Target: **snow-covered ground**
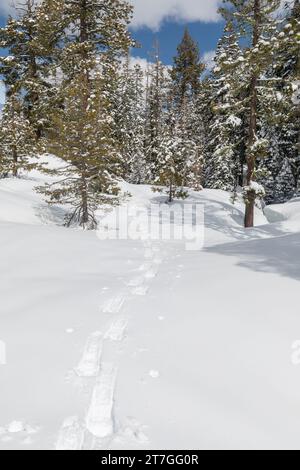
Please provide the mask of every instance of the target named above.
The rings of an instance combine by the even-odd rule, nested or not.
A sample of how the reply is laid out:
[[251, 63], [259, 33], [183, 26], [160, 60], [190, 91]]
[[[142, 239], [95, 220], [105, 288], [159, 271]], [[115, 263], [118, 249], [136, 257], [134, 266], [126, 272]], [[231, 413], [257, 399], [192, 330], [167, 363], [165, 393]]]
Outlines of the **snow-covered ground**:
[[[300, 448], [300, 369], [299, 360], [300, 318], [298, 304], [300, 273], [299, 259], [300, 239], [300, 199], [266, 209], [265, 216], [257, 209], [257, 228], [247, 231], [242, 227], [243, 209], [242, 204], [232, 205], [228, 193], [209, 190], [192, 194], [191, 200], [205, 204], [205, 245], [201, 251], [187, 251], [182, 241], [100, 240], [96, 233], [61, 227], [63, 209], [49, 208], [33, 190], [44, 178], [36, 172], [24, 179], [0, 181], [0, 339], [6, 347], [6, 364], [0, 365], [0, 449], [197, 449]], [[158, 199], [149, 187], [127, 186], [132, 195], [128, 204], [147, 207]]]

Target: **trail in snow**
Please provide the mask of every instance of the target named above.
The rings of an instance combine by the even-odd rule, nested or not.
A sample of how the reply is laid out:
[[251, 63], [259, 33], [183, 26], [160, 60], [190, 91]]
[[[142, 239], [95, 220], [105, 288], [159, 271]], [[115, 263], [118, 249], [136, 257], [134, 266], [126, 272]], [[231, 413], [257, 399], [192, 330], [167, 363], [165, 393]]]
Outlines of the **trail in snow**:
[[103, 336], [101, 332], [95, 332], [89, 337], [83, 353], [83, 355], [78, 366], [74, 369], [78, 376], [83, 377], [96, 377], [98, 374], [100, 365], [100, 361], [102, 350], [102, 340]]
[[114, 430], [113, 414], [114, 394], [117, 371], [115, 364], [104, 363], [101, 365], [100, 376], [96, 379], [96, 384], [93, 391], [91, 403], [86, 418], [86, 424], [87, 430], [97, 438], [104, 438], [113, 434]]
[[83, 445], [85, 432], [83, 427], [81, 425], [77, 416], [73, 416], [75, 417], [70, 417], [65, 420], [61, 428], [56, 446], [56, 450], [64, 451], [65, 450], [71, 450], [75, 451], [81, 450]]
[[127, 286], [130, 287], [137, 287], [143, 284], [145, 281], [144, 277], [141, 276], [139, 277], [134, 278], [127, 282]]
[[123, 317], [115, 319], [106, 333], [104, 337], [106, 339], [114, 341], [121, 341], [124, 337], [125, 331], [128, 325], [128, 318], [121, 318]]
[[102, 309], [103, 313], [111, 313], [109, 314], [117, 313], [121, 310], [126, 300], [126, 296], [122, 293], [113, 298], [108, 300], [104, 305]]
[[131, 292], [133, 295], [140, 296], [144, 296], [148, 293], [149, 289], [149, 286], [147, 285], [143, 285], [145, 286], [140, 286], [133, 288]]
[[157, 276], [158, 272], [158, 268], [153, 266], [154, 267], [150, 267], [145, 273], [145, 279], [146, 279], [150, 280], [155, 278]]
[[[114, 423], [114, 398], [118, 367], [114, 355], [110, 357], [111, 362], [101, 362], [105, 347], [104, 339], [114, 342], [123, 341], [129, 321], [128, 316], [120, 316], [113, 319], [104, 336], [99, 332], [93, 333], [88, 339], [80, 362], [75, 371], [80, 377], [95, 377], [96, 381], [92, 393], [91, 400], [85, 420], [85, 429], [80, 425], [77, 417], [69, 418], [64, 422], [59, 434], [58, 442], [56, 448], [60, 450], [78, 450], [82, 448], [85, 436], [88, 440], [88, 433], [93, 436], [91, 448], [95, 448], [96, 443], [95, 439], [103, 439], [114, 436], [120, 439], [132, 439], [141, 444], [149, 441], [136, 422], [133, 417], [131, 420], [134, 425], [125, 427], [119, 434], [115, 434]], [[159, 249], [152, 247], [151, 243], [145, 242], [144, 260], [149, 260], [138, 269], [143, 275], [130, 279], [126, 284], [129, 290], [120, 292], [106, 301], [102, 307], [103, 312], [117, 315], [121, 312], [126, 302], [130, 300], [131, 296], [145, 296], [149, 289], [149, 282], [158, 275], [158, 267], [162, 260], [159, 256]]]

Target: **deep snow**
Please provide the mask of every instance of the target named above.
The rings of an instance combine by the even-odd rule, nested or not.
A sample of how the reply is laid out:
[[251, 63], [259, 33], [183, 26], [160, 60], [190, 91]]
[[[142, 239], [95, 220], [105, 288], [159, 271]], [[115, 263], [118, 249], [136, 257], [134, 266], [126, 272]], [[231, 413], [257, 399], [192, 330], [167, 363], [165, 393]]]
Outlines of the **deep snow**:
[[[0, 365], [0, 449], [199, 449], [300, 448], [299, 428], [300, 418], [300, 370], [295, 341], [300, 339], [300, 318], [297, 307], [299, 290], [300, 200], [266, 209], [264, 216], [257, 208], [257, 228], [250, 230], [242, 228], [243, 204], [232, 205], [228, 193], [209, 190], [192, 194], [191, 199], [205, 204], [205, 247], [200, 251], [186, 251], [184, 243], [171, 241], [100, 240], [95, 233], [61, 227], [64, 210], [48, 207], [32, 189], [45, 178], [36, 171], [24, 179], [0, 180], [0, 339], [6, 343], [6, 365]], [[147, 206], [158, 197], [148, 187], [123, 185], [133, 194], [128, 204]]]

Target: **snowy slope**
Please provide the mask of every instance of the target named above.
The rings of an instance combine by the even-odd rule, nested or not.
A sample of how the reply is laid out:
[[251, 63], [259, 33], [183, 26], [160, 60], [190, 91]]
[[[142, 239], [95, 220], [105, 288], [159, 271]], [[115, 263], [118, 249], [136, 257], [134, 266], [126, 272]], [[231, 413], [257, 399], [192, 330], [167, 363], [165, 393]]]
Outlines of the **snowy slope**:
[[[0, 339], [6, 343], [7, 364], [0, 366], [0, 449], [27, 449], [230, 448], [300, 448], [298, 433], [300, 418], [300, 369], [291, 360], [293, 343], [300, 338], [300, 318], [296, 306], [299, 291], [300, 269], [297, 262], [300, 242], [299, 224], [300, 200], [272, 208], [265, 213], [271, 223], [257, 210], [258, 226], [249, 232], [242, 228], [243, 206], [231, 204], [228, 193], [207, 190], [192, 194], [190, 199], [205, 204], [205, 245], [203, 250], [188, 252], [182, 242], [99, 240], [95, 233], [60, 227], [64, 212], [59, 208], [49, 209], [33, 189], [44, 177], [34, 172], [26, 180], [0, 180]], [[157, 198], [149, 187], [124, 185], [133, 194], [129, 204], [147, 206]]]

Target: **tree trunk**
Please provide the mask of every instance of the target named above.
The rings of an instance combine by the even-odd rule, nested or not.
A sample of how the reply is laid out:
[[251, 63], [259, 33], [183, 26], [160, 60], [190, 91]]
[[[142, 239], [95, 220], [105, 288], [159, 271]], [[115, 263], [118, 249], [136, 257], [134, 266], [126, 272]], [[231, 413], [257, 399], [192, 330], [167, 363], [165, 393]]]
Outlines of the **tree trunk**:
[[81, 216], [80, 225], [85, 228], [86, 228], [89, 222], [88, 200], [87, 187], [87, 186], [85, 177], [83, 174], [81, 184]]
[[14, 177], [17, 177], [18, 175], [18, 157], [16, 148], [14, 148], [13, 151], [13, 168], [12, 173]]
[[170, 181], [169, 190], [169, 195], [168, 202], [171, 203], [173, 202], [173, 185], [172, 181]]
[[[251, 150], [256, 138], [257, 124], [257, 114], [258, 98], [257, 94], [258, 76], [257, 72], [254, 71], [251, 79], [250, 88], [250, 107], [249, 130], [249, 136], [247, 154], [247, 185], [249, 186], [254, 179], [255, 165], [255, 156]], [[254, 226], [255, 194], [249, 193], [246, 203], [245, 220], [245, 227], [250, 228]], [[252, 42], [253, 48], [257, 46], [259, 39], [259, 34], [261, 0], [254, 0], [254, 17], [253, 38]]]
[[254, 212], [256, 196], [255, 192], [249, 192], [247, 196], [248, 198], [246, 202], [245, 219], [245, 226], [246, 228], [250, 228], [254, 226]]

